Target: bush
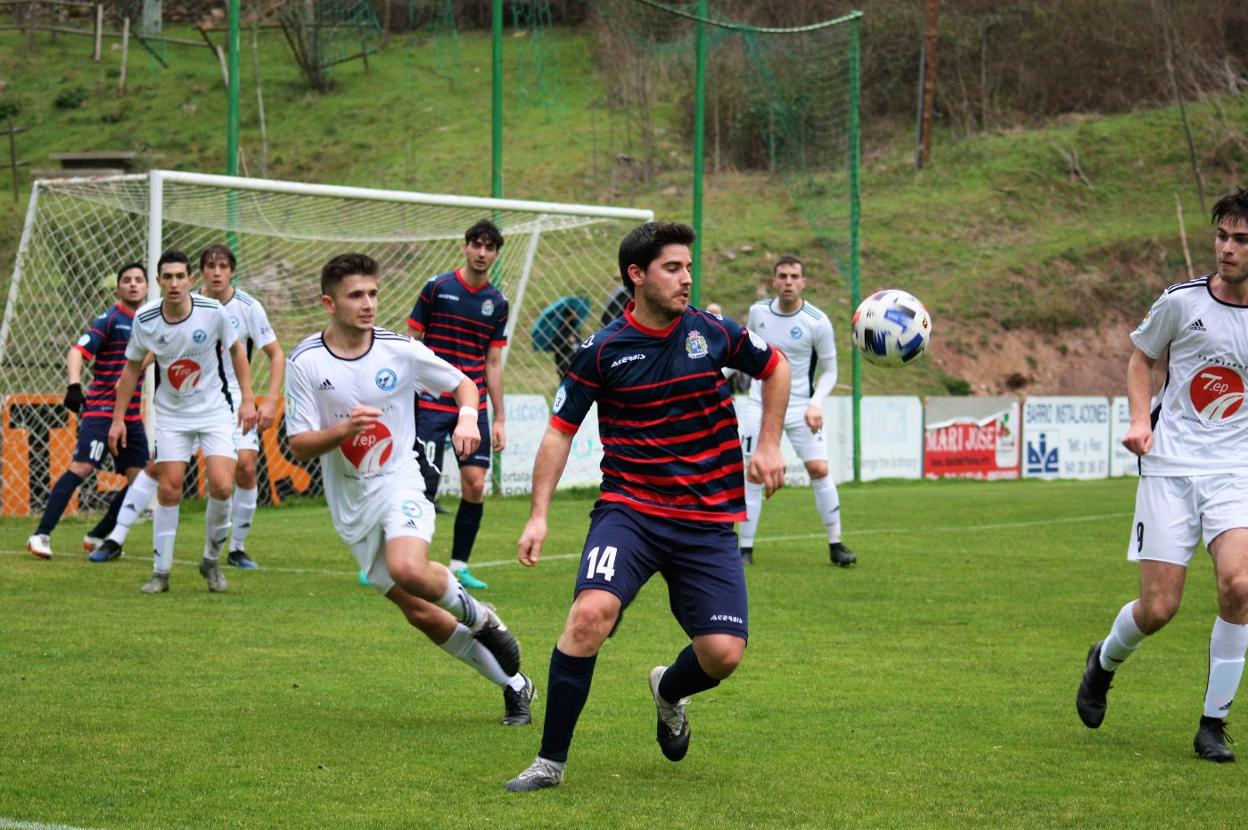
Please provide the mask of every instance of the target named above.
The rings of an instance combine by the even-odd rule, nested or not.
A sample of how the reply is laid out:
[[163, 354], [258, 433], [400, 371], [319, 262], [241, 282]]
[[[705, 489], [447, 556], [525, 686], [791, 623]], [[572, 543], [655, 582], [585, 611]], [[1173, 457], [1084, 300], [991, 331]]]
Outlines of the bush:
[[76, 86], [61, 91], [54, 100], [54, 106], [60, 110], [73, 110], [78, 108], [86, 101], [88, 93], [84, 87]]

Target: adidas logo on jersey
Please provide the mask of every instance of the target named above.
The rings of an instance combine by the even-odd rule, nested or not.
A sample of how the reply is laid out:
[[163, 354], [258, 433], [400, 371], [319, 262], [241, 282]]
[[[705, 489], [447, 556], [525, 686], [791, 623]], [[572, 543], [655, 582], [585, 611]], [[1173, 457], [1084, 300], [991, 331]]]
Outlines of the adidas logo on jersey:
[[1198, 319], [1190, 324], [1188, 328], [1192, 331], [1198, 331], [1203, 332], [1207, 331], [1203, 324], [1202, 320]]
[[324, 379], [318, 388], [323, 391], [332, 391], [336, 389], [329, 379]]

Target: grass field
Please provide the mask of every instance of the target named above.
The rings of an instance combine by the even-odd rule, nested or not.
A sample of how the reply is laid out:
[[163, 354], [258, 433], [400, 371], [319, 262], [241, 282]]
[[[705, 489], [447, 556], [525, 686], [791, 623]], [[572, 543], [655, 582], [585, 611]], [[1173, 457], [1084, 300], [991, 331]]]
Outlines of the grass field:
[[[137, 592], [149, 571], [150, 524], [134, 529], [127, 558], [96, 566], [74, 551], [41, 563], [22, 550], [33, 520], [0, 522], [0, 828], [31, 822], [86, 827], [832, 827], [1228, 827], [1242, 803], [1243, 768], [1200, 762], [1190, 749], [1204, 690], [1208, 630], [1216, 612], [1210, 566], [1202, 553], [1194, 562], [1186, 611], [1131, 661], [1113, 690], [1107, 724], [1094, 733], [1079, 725], [1072, 703], [1088, 642], [1103, 637], [1117, 610], [1135, 592], [1135, 569], [1123, 560], [1135, 483], [1108, 482], [889, 482], [841, 487], [848, 542], [862, 557], [854, 570], [832, 569], [805, 490], [783, 490], [765, 509], [750, 580], [751, 646], [735, 677], [692, 703], [693, 745], [681, 764], [665, 762], [654, 742], [654, 710], [644, 681], [650, 666], [670, 661], [684, 644], [658, 580], [647, 586], [602, 654], [562, 789], [515, 796], [501, 786], [536, 753], [544, 707], [539, 697], [533, 727], [501, 728], [501, 693], [406, 627], [393, 608], [355, 581], [355, 570], [321, 503], [262, 511], [248, 545], [264, 569], [229, 573], [230, 593], [210, 596], [193, 566], [202, 537], [202, 505], [184, 509], [171, 593], [151, 598]], [[493, 600], [525, 646], [525, 667], [544, 692], [549, 653], [565, 617], [591, 496], [558, 498], [545, 562], [534, 571], [516, 566], [513, 553], [528, 501], [491, 500], [475, 558]], [[55, 548], [71, 552], [88, 524], [67, 518], [53, 538]], [[445, 521], [434, 552], [445, 555], [451, 530]]]

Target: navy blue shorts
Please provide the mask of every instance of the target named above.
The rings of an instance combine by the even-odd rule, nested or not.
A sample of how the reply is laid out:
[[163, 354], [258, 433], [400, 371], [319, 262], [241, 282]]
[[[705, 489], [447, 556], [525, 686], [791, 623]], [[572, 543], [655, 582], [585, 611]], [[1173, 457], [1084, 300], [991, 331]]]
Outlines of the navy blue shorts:
[[[79, 421], [77, 444], [73, 460], [90, 464], [98, 469], [102, 466], [104, 455], [111, 455], [108, 448], [108, 435], [112, 420], [105, 417], [82, 417]], [[127, 444], [113, 459], [112, 467], [115, 472], [122, 473], [133, 467], [142, 468], [148, 463], [149, 455], [146, 430], [142, 421], [126, 421], [127, 433], [126, 439]]]
[[[436, 448], [447, 441], [453, 432], [459, 417], [458, 411], [448, 412], [427, 407], [422, 400], [417, 411], [417, 439], [426, 458], [432, 461], [436, 456]], [[465, 459], [456, 458], [461, 468], [465, 466], [474, 466], [489, 468], [491, 459], [491, 435], [486, 410], [480, 410], [478, 418], [478, 426], [481, 436], [481, 443], [474, 454]]]
[[737, 536], [730, 522], [692, 522], [647, 515], [617, 503], [598, 501], [593, 510], [576, 583], [575, 595], [586, 589], [605, 590], [617, 596], [625, 609], [654, 572], [661, 573], [668, 585], [669, 605], [676, 620], [690, 637], [725, 632], [748, 640], [748, 599]]

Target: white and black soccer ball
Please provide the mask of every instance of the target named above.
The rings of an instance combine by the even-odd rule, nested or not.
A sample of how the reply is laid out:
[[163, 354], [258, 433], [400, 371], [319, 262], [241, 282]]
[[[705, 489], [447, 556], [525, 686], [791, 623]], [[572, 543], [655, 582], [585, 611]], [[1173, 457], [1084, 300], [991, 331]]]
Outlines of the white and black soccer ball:
[[917, 298], [905, 291], [890, 289], [875, 292], [861, 302], [854, 314], [852, 322], [852, 338], [854, 345], [870, 363], [895, 369], [912, 363], [924, 353], [931, 339], [932, 327], [930, 314]]

